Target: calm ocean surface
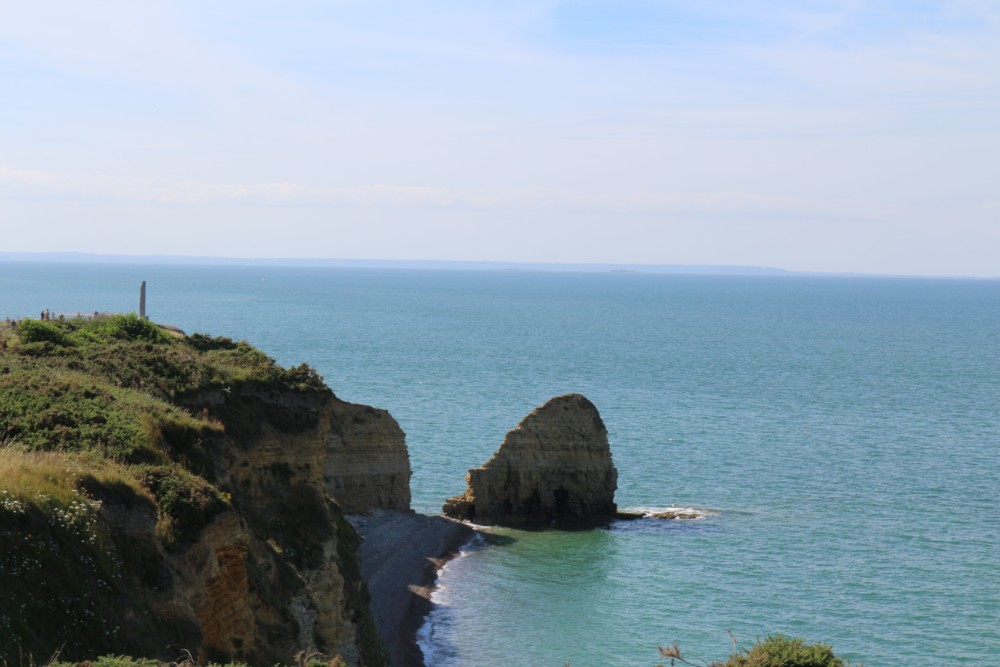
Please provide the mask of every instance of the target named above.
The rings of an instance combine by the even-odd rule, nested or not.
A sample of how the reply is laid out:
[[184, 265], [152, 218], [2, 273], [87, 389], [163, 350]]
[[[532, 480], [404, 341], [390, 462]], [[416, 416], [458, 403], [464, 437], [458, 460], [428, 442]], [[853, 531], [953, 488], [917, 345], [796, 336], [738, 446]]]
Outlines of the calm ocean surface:
[[56, 312], [136, 311], [139, 281], [147, 280], [151, 318], [196, 331], [247, 339], [285, 364], [312, 363], [341, 398], [388, 408], [408, 434], [416, 510], [436, 514], [445, 498], [463, 491], [465, 470], [486, 460], [524, 415], [551, 396], [578, 390], [597, 404], [607, 426], [619, 475], [618, 504], [624, 508], [694, 507], [713, 514], [687, 523], [643, 521], [583, 532], [500, 531], [500, 544], [474, 546], [445, 568], [424, 642], [432, 665], [642, 666], [658, 662], [657, 645], [677, 641], [690, 655], [722, 659], [730, 648], [728, 629], [743, 643], [776, 631], [832, 643], [838, 654], [869, 665], [997, 665], [1000, 647], [1000, 281], [737, 277], [194, 266], [0, 263], [0, 316], [36, 316], [43, 307]]

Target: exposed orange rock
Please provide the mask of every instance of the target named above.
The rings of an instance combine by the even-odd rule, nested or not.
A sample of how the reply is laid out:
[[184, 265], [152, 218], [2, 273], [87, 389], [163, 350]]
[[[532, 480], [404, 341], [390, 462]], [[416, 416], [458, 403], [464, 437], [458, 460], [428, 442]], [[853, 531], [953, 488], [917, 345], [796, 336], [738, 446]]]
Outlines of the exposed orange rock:
[[258, 639], [256, 635], [247, 574], [248, 546], [248, 536], [234, 513], [225, 513], [202, 533], [203, 545], [209, 552], [202, 575], [204, 586], [204, 598], [196, 610], [205, 644], [231, 655], [240, 653], [253, 654], [257, 647]]

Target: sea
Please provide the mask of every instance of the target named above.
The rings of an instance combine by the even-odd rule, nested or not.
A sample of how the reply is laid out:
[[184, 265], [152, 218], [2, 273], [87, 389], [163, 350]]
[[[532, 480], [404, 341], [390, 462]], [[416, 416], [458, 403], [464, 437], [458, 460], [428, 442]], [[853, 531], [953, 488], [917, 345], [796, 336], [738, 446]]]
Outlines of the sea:
[[699, 518], [684, 520], [645, 519], [578, 531], [495, 529], [467, 546], [441, 573], [421, 642], [429, 666], [648, 666], [663, 663], [657, 647], [678, 643], [686, 657], [714, 660], [775, 632], [830, 643], [838, 656], [875, 665], [1000, 665], [1000, 280], [800, 276], [655, 275], [641, 272], [480, 271], [251, 265], [3, 261], [0, 265], [0, 318], [56, 313], [137, 311], [140, 281], [146, 280], [150, 318], [182, 329], [247, 340], [285, 364], [310, 363], [342, 399], [388, 408], [408, 434], [414, 510], [435, 514], [447, 498], [464, 491], [466, 469], [482, 464], [524, 416], [552, 396], [579, 391], [596, 404], [607, 427], [620, 484], [615, 498], [622, 509], [687, 508]]

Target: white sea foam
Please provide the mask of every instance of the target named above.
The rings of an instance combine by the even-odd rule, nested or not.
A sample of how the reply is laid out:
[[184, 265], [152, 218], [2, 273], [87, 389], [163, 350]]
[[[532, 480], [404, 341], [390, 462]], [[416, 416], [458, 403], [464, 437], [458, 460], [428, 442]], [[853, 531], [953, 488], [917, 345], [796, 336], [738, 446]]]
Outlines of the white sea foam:
[[621, 512], [642, 514], [645, 517], [652, 517], [659, 514], [676, 514], [675, 520], [697, 520], [719, 515], [720, 511], [712, 509], [676, 506], [667, 506], [665, 507], [639, 507], [622, 509]]
[[431, 619], [434, 614], [433, 609], [425, 619], [423, 624], [418, 630], [416, 636], [418, 646], [422, 653], [424, 663], [428, 665], [437, 664], [436, 652], [432, 637], [433, 628]]
[[443, 584], [444, 576], [452, 563], [466, 557], [471, 550], [480, 548], [487, 543], [481, 534], [477, 532], [469, 541], [460, 548], [456, 556], [445, 563], [439, 570], [431, 592], [432, 609], [425, 617], [423, 623], [416, 633], [417, 644], [423, 655], [425, 664], [437, 667], [447, 667], [455, 663], [454, 656], [449, 656], [436, 639], [437, 634], [450, 624], [448, 606], [450, 602], [447, 589]]
[[[453, 651], [450, 651], [446, 639], [441, 639], [448, 635], [453, 622], [451, 618], [452, 613], [448, 606], [435, 602], [435, 606], [425, 618], [416, 635], [416, 642], [423, 655], [424, 664], [436, 667], [449, 667], [457, 663]], [[438, 597], [435, 591], [434, 597]]]

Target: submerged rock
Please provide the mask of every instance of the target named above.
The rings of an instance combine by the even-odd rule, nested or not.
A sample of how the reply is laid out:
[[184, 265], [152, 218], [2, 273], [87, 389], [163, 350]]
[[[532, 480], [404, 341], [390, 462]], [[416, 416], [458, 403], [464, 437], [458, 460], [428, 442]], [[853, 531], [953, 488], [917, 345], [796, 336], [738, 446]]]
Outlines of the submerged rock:
[[514, 429], [508, 432], [498, 451], [482, 467], [470, 469], [467, 478], [468, 488], [464, 494], [448, 500], [442, 509], [447, 516], [480, 524], [535, 524], [568, 519], [596, 520], [614, 518], [616, 511], [614, 495], [617, 485], [617, 472], [612, 460], [606, 429], [595, 406], [580, 393], [555, 397], [534, 410]]

